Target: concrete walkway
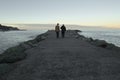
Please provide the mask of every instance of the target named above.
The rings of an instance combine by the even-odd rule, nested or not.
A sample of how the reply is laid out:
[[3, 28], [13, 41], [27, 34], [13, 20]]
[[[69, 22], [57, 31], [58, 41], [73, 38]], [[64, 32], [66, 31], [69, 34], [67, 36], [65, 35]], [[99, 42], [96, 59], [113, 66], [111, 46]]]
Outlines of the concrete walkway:
[[94, 46], [83, 40], [77, 39], [75, 37], [76, 35], [74, 31], [67, 31], [66, 36], [65, 38], [61, 38], [57, 39], [54, 31], [48, 31], [47, 33], [48, 35], [46, 39], [38, 43], [36, 47], [33, 48], [26, 51], [27, 55], [28, 55], [26, 59], [22, 61], [15, 63], [15, 65], [18, 65], [16, 69], [11, 72], [8, 76], [6, 80], [120, 80], [120, 58], [119, 58], [113, 55], [119, 54], [110, 50], [106, 50], [106, 49]]

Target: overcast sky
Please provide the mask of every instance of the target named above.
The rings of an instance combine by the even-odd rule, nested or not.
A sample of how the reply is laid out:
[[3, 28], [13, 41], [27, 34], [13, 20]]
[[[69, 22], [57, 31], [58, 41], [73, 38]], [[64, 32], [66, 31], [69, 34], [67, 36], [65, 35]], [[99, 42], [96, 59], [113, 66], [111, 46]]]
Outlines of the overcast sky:
[[60, 23], [69, 24], [75, 24], [86, 25], [105, 26], [109, 26], [120, 27], [120, 0], [0, 0], [0, 23], [29, 23], [50, 24], [54, 24], [58, 22]]

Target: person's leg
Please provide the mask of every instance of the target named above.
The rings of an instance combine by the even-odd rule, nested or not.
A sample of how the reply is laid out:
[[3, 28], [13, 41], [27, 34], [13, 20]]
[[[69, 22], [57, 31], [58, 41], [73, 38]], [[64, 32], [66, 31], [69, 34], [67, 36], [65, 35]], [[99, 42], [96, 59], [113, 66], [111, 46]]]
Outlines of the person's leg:
[[56, 37], [59, 38], [59, 32], [56, 32]]
[[61, 36], [63, 37], [62, 30], [61, 32]]
[[58, 37], [56, 38], [59, 38], [59, 31], [58, 33]]
[[64, 31], [62, 31], [62, 38], [64, 38]]
[[63, 32], [63, 39], [65, 36], [65, 32]]
[[57, 35], [58, 35], [56, 31], [56, 37], [57, 39]]

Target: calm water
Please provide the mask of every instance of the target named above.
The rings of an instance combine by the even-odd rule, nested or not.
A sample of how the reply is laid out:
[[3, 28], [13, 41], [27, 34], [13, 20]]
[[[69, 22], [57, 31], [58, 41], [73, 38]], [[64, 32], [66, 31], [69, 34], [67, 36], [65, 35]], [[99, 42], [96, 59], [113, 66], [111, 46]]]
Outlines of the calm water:
[[[18, 25], [11, 25], [17, 27], [18, 27], [22, 29], [27, 29], [27, 31], [14, 31], [4, 32], [0, 32], [0, 53], [1, 53], [7, 49], [8, 48], [19, 44], [20, 43], [34, 38], [39, 34], [46, 32], [48, 30], [54, 29], [54, 26], [56, 25], [50, 24], [52, 25], [48, 24], [22, 24]], [[79, 33], [87, 37], [91, 37], [95, 39], [105, 40], [109, 42], [110, 43], [112, 43], [120, 47], [120, 29], [111, 29], [107, 28], [91, 27], [86, 27], [75, 25], [66, 25], [67, 29], [77, 29], [82, 30], [82, 33]]]

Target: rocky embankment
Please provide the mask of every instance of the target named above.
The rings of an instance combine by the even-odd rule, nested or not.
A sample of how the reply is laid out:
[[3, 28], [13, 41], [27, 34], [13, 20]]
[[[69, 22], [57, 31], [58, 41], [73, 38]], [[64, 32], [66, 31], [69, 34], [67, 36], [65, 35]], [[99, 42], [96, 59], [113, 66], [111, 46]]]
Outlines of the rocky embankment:
[[[82, 35], [79, 34], [75, 37], [78, 39], [86, 41], [91, 44], [95, 46], [100, 47], [105, 49], [112, 50], [118, 52], [116, 51], [120, 51], [120, 47], [117, 46], [111, 43], [109, 43], [104, 40], [94, 39], [90, 37], [91, 38], [86, 37]], [[80, 32], [79, 33], [83, 31], [76, 31], [76, 33]]]
[[[103, 78], [102, 80], [110, 80], [108, 79], [104, 79], [111, 77], [109, 76], [114, 74], [116, 77], [117, 75], [116, 74], [118, 74], [119, 70], [117, 67], [120, 55], [120, 47], [115, 46], [115, 45], [102, 40], [95, 40], [91, 38], [87, 38], [82, 35], [80, 35], [77, 33], [82, 31], [76, 30], [70, 30], [66, 32], [66, 36], [68, 36], [64, 39], [56, 39], [54, 33], [55, 35], [54, 31], [49, 31], [36, 37], [35, 39], [27, 41], [22, 43], [17, 46], [10, 48], [0, 55], [0, 80], [4, 80], [5, 76], [8, 74], [17, 67], [16, 62], [17, 64], [20, 60], [27, 59], [28, 62], [24, 63], [24, 60], [23, 62], [24, 66], [20, 67], [19, 66], [14, 75], [14, 73], [11, 75], [15, 77], [14, 80], [18, 80], [22, 79], [24, 74], [24, 78], [27, 80], [31, 79], [32, 78], [36, 75], [37, 76], [41, 76], [40, 79], [42, 78], [45, 80], [51, 79], [55, 80], [56, 79], [60, 79], [62, 75], [65, 79], [69, 76], [65, 76], [68, 75], [74, 76], [73, 75], [80, 77], [76, 75], [80, 75], [81, 77], [80, 79], [85, 76], [86, 76], [87, 79], [81, 79], [84, 80], [88, 80], [89, 76], [92, 76], [92, 78], [97, 78], [96, 80], [100, 77], [104, 77]], [[32, 54], [32, 58], [28, 58], [28, 54], [30, 53]], [[25, 75], [28, 73], [26, 69], [28, 70], [31, 76]], [[31, 73], [30, 71], [31, 69], [37, 72]], [[72, 72], [76, 72], [76, 70], [79, 74], [72, 74]], [[23, 73], [22, 75], [20, 71], [22, 69], [23, 71]], [[41, 51], [40, 47], [44, 48]], [[29, 70], [29, 67], [34, 67], [32, 68]], [[14, 79], [10, 76], [8, 77], [12, 78], [10, 80]], [[38, 45], [38, 42], [39, 44], [41, 40], [41, 44]], [[111, 63], [112, 61], [117, 63]], [[65, 73], [64, 75], [62, 72], [62, 71]], [[28, 51], [28, 53], [24, 52], [27, 51]], [[54, 71], [49, 71], [49, 70], [53, 70]], [[44, 73], [45, 71], [45, 75], [43, 75]], [[28, 65], [29, 63], [29, 66], [25, 66]], [[26, 73], [24, 73], [25, 71], [26, 70]], [[44, 41], [42, 41], [42, 40], [46, 40]], [[34, 54], [31, 53], [35, 52], [34, 53]], [[75, 77], [74, 77], [72, 78], [77, 78]], [[92, 79], [91, 79], [89, 80], [94, 80]], [[75, 65], [72, 64], [74, 63]], [[33, 68], [36, 67], [35, 69]], [[40, 71], [41, 73], [38, 72]], [[32, 51], [31, 49], [32, 47]], [[41, 64], [40, 62], [41, 60]], [[42, 71], [43, 69], [43, 73]], [[70, 73], [69, 71], [70, 69]], [[17, 76], [16, 74], [17, 72]], [[19, 75], [19, 79], [18, 78]]]
[[26, 50], [34, 47], [38, 44], [37, 43], [45, 39], [45, 37], [47, 34], [48, 33], [43, 33], [45, 34], [38, 35], [35, 39], [27, 41], [28, 42], [24, 42], [16, 46], [10, 48], [5, 51], [4, 53], [0, 54], [0, 77], [7, 74], [8, 73], [13, 70], [13, 69], [17, 66], [13, 64], [21, 60], [26, 59], [27, 55], [25, 52]]
[[2, 25], [0, 23], [0, 31], [7, 31], [16, 30], [20, 30], [16, 27], [14, 27]]

